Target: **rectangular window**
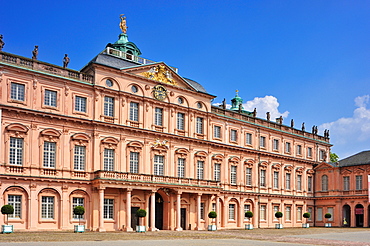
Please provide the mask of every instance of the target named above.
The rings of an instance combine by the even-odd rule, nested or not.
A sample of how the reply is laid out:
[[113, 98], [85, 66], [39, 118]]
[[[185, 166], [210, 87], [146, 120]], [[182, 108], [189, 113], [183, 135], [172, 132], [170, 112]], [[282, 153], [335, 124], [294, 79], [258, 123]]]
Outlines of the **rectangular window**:
[[302, 146], [301, 145], [297, 145], [297, 155], [302, 155]]
[[309, 147], [307, 149], [307, 157], [310, 158], [312, 157], [312, 149], [313, 148]]
[[260, 205], [260, 220], [261, 220], [265, 221], [266, 219], [266, 205]]
[[344, 176], [343, 179], [343, 187], [344, 191], [349, 191], [350, 189], [350, 177], [348, 176]]
[[356, 175], [356, 190], [362, 190], [362, 175]]
[[46, 90], [45, 91], [44, 105], [46, 106], [55, 107], [57, 106], [57, 93], [56, 91]]
[[25, 101], [25, 85], [23, 84], [13, 83], [12, 81], [11, 86], [11, 91], [10, 96], [12, 100], [23, 101]]
[[246, 168], [246, 186], [252, 186], [252, 168]]
[[327, 213], [330, 213], [332, 215], [331, 218], [328, 219], [328, 221], [333, 221], [334, 209], [333, 207], [328, 207], [327, 209]]
[[104, 208], [103, 215], [104, 219], [112, 219], [114, 218], [113, 214], [114, 216], [114, 199], [104, 199]]
[[44, 146], [43, 161], [43, 167], [50, 168], [55, 168], [56, 152], [56, 143], [54, 142], [44, 142]]
[[274, 171], [273, 178], [273, 187], [274, 189], [278, 189], [279, 187], [279, 173], [278, 171]]
[[277, 205], [273, 206], [273, 220], [276, 221], [279, 219], [275, 217], [275, 213], [279, 211], [279, 206], [275, 206]]
[[14, 218], [21, 219], [21, 204], [22, 196], [20, 195], [8, 195], [8, 204], [13, 206], [14, 210], [13, 214], [9, 214], [8, 218]]
[[11, 137], [10, 140], [10, 150], [9, 163], [12, 165], [20, 165], [20, 167], [23, 163], [23, 138], [15, 138]]
[[178, 158], [178, 177], [183, 178], [185, 177], [185, 159], [183, 158]]
[[199, 134], [203, 134], [203, 118], [199, 117], [197, 117], [196, 120], [196, 133]]
[[321, 208], [317, 208], [317, 221], [323, 221], [323, 209]]
[[214, 166], [214, 180], [216, 181], [220, 181], [221, 168], [221, 164], [217, 163], [215, 163]]
[[301, 221], [302, 219], [302, 207], [297, 207], [297, 221]]
[[235, 204], [229, 204], [229, 220], [235, 220]]
[[231, 129], [230, 134], [230, 141], [236, 142], [237, 140], [237, 130], [235, 130]]
[[307, 185], [308, 187], [307, 188], [308, 192], [312, 192], [312, 176], [308, 176], [307, 180], [308, 179]]
[[311, 216], [309, 216], [311, 217], [306, 220], [308, 221], [312, 221], [312, 214], [313, 208], [312, 207], [308, 207], [308, 214], [309, 212]]
[[104, 171], [114, 171], [114, 149], [106, 149], [108, 148], [104, 149]]
[[155, 108], [155, 120], [154, 124], [158, 126], [163, 126], [163, 109], [161, 108]]
[[285, 213], [285, 217], [287, 221], [290, 221], [291, 219], [291, 207], [290, 206], [286, 206]]
[[164, 156], [159, 155], [155, 155], [154, 158], [154, 175], [156, 175], [163, 176], [164, 174]]
[[248, 211], [250, 211], [250, 205], [249, 204], [245, 204], [244, 207], [244, 220], [248, 220], [249, 218], [245, 216], [245, 213]]
[[199, 161], [198, 159], [197, 164], [197, 179], [204, 179], [204, 161]]
[[291, 143], [290, 142], [286, 142], [285, 145], [285, 151], [286, 153], [290, 153], [291, 151]]
[[54, 219], [54, 197], [44, 196], [43, 195], [41, 202], [41, 218], [44, 219]]
[[279, 149], [279, 140], [278, 139], [274, 139], [273, 142], [273, 150], [278, 151]]
[[324, 155], [326, 155], [324, 150], [320, 150], [319, 153], [319, 160], [323, 160], [327, 158], [325, 158], [326, 156]]
[[200, 206], [200, 217], [203, 221], [205, 217], [205, 215], [204, 217], [205, 213], [204, 208], [204, 203], [201, 203]]
[[260, 186], [265, 187], [266, 185], [266, 170], [262, 170], [264, 169], [260, 170]]
[[139, 172], [138, 168], [139, 170], [139, 152], [130, 152], [130, 173], [137, 173]]
[[183, 113], [177, 113], [177, 129], [180, 130], [185, 130], [185, 126], [184, 128], [185, 122], [185, 114]]
[[86, 147], [84, 146], [75, 145], [74, 150], [74, 170], [80, 171], [84, 171], [85, 169], [85, 161], [86, 151]]
[[261, 148], [265, 148], [266, 144], [266, 137], [262, 136], [260, 138], [260, 146]]
[[86, 113], [87, 109], [86, 111], [86, 103], [87, 99], [84, 97], [76, 96], [75, 99], [75, 111]]
[[212, 203], [212, 211], [216, 211], [216, 203]]
[[230, 173], [230, 183], [234, 185], [238, 184], [237, 183], [237, 166], [231, 166]]
[[300, 191], [302, 190], [302, 175], [297, 175], [297, 190]]
[[[85, 207], [84, 202], [84, 198], [81, 198], [73, 197], [72, 202], [72, 213], [73, 213], [73, 209], [78, 206], [80, 206]], [[74, 219], [83, 219], [84, 217], [84, 215], [77, 215], [73, 214], [73, 220]]]
[[137, 121], [135, 122], [139, 121], [139, 103], [134, 102], [130, 102], [130, 113], [129, 117], [130, 121]]
[[286, 189], [289, 190], [291, 189], [291, 174], [290, 173], [286, 173]]
[[251, 145], [252, 145], [252, 134], [250, 133], [246, 133], [246, 144]]
[[221, 138], [221, 127], [219, 126], [214, 126], [214, 138]]
[[110, 97], [106, 97], [108, 96], [104, 97], [104, 115], [110, 117], [114, 117], [114, 98]]

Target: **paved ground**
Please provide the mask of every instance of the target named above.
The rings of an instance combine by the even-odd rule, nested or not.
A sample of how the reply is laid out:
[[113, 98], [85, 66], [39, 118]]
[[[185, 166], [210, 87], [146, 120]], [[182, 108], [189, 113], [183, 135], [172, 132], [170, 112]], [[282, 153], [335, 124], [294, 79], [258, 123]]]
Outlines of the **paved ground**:
[[233, 230], [220, 230], [215, 232], [203, 231], [184, 231], [180, 232], [170, 231], [164, 231], [140, 233], [114, 232], [99, 233], [95, 232], [89, 232], [77, 234], [70, 231], [44, 232], [17, 232], [10, 234], [0, 234], [0, 246], [72, 246], [103, 246], [107, 245], [112, 246], [125, 245], [144, 246], [171, 246], [175, 245], [184, 246], [200, 246], [233, 245], [237, 246], [246, 245], [258, 246], [262, 245], [271, 246], [289, 245], [287, 246], [300, 245], [341, 245], [362, 246], [366, 245], [370, 246], [370, 228], [311, 228], [307, 229], [299, 228], [286, 228], [281, 230], [273, 229]]

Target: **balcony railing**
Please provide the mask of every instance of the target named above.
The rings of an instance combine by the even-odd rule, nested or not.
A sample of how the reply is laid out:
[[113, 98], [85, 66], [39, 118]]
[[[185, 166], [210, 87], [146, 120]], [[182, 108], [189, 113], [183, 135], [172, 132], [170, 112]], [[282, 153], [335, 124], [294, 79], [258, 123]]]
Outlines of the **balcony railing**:
[[95, 179], [110, 179], [126, 181], [146, 182], [153, 183], [161, 183], [181, 185], [198, 186], [205, 186], [209, 187], [220, 188], [220, 182], [216, 181], [206, 180], [202, 180], [187, 178], [172, 177], [166, 176], [161, 176], [145, 174], [138, 174], [123, 172], [95, 171]]
[[86, 82], [91, 83], [93, 82], [93, 76], [91, 75], [81, 73], [75, 70], [65, 68], [40, 61], [11, 54], [10, 53], [0, 52], [0, 61], [6, 63], [12, 64], [34, 70], [41, 71], [69, 78], [75, 79]]

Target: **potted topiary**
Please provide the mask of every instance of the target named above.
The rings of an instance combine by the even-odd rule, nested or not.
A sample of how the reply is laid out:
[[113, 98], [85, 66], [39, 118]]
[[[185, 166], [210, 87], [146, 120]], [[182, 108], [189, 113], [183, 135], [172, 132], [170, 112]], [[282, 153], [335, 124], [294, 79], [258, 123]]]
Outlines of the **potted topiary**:
[[303, 216], [306, 220], [306, 223], [303, 223], [302, 226], [304, 228], [309, 228], [309, 224], [307, 222], [308, 218], [310, 218], [311, 214], [307, 212], [303, 214]]
[[8, 215], [14, 213], [14, 209], [12, 205], [3, 205], [1, 209], [1, 213], [4, 215], [6, 215], [6, 225], [2, 225], [2, 233], [12, 233], [13, 231], [13, 225], [8, 225]]
[[136, 232], [144, 232], [146, 231], [146, 227], [144, 225], [140, 225], [141, 224], [142, 218], [146, 217], [147, 213], [146, 210], [142, 209], [138, 209], [136, 212], [137, 217], [139, 217], [139, 224], [137, 227], [136, 225]]
[[253, 225], [252, 225], [250, 220], [253, 216], [253, 212], [249, 211], [246, 211], [245, 213], [245, 217], [249, 218], [248, 219], [248, 223], [245, 225], [245, 229], [250, 230], [254, 229], [253, 228]]
[[[332, 216], [330, 213], [327, 213], [323, 216], [327, 219], [328, 222], [329, 220]], [[331, 223], [327, 222], [326, 224], [325, 222], [325, 227], [330, 227], [333, 225]]]
[[210, 211], [212, 212], [209, 212], [208, 216], [212, 221], [211, 223], [213, 224], [209, 225], [208, 226], [208, 230], [211, 231], [215, 231], [217, 230], [217, 226], [214, 224], [212, 223], [214, 223], [214, 219], [217, 218], [217, 213], [214, 211]]
[[75, 208], [74, 206], [73, 213], [78, 216], [79, 220], [79, 224], [74, 226], [74, 232], [85, 232], [85, 225], [81, 225], [81, 222], [80, 221], [82, 216], [84, 215], [85, 211], [84, 207], [82, 206], [76, 206]]
[[283, 229], [283, 224], [280, 223], [280, 218], [284, 217], [283, 216], [283, 213], [278, 211], [278, 212], [275, 213], [275, 216], [278, 220], [279, 218], [279, 223], [277, 224], [275, 224], [275, 228], [278, 229]]

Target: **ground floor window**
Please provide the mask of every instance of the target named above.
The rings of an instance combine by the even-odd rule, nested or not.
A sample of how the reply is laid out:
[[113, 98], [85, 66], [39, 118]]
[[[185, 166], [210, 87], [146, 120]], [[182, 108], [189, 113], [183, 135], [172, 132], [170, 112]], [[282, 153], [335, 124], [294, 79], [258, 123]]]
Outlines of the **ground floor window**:
[[248, 211], [250, 211], [250, 205], [249, 204], [245, 204], [244, 207], [244, 220], [248, 220], [249, 218], [245, 216], [245, 213]]
[[266, 220], [266, 205], [261, 205], [260, 208], [260, 220]]
[[235, 220], [235, 204], [229, 204], [229, 220]]
[[54, 219], [54, 197], [47, 196], [43, 196], [41, 202], [42, 202], [41, 207], [41, 218], [46, 219]]
[[[84, 207], [84, 198], [73, 197], [72, 202], [72, 213], [73, 213], [73, 209], [77, 206], [81, 206]], [[74, 219], [83, 219], [84, 217], [84, 215], [77, 215], [73, 214], [73, 216]]]
[[21, 218], [21, 204], [22, 196], [20, 195], [8, 195], [8, 204], [13, 206], [14, 210], [13, 214], [9, 214], [9, 218]]
[[104, 199], [104, 214], [103, 212], [104, 219], [113, 219], [114, 209], [114, 199]]

